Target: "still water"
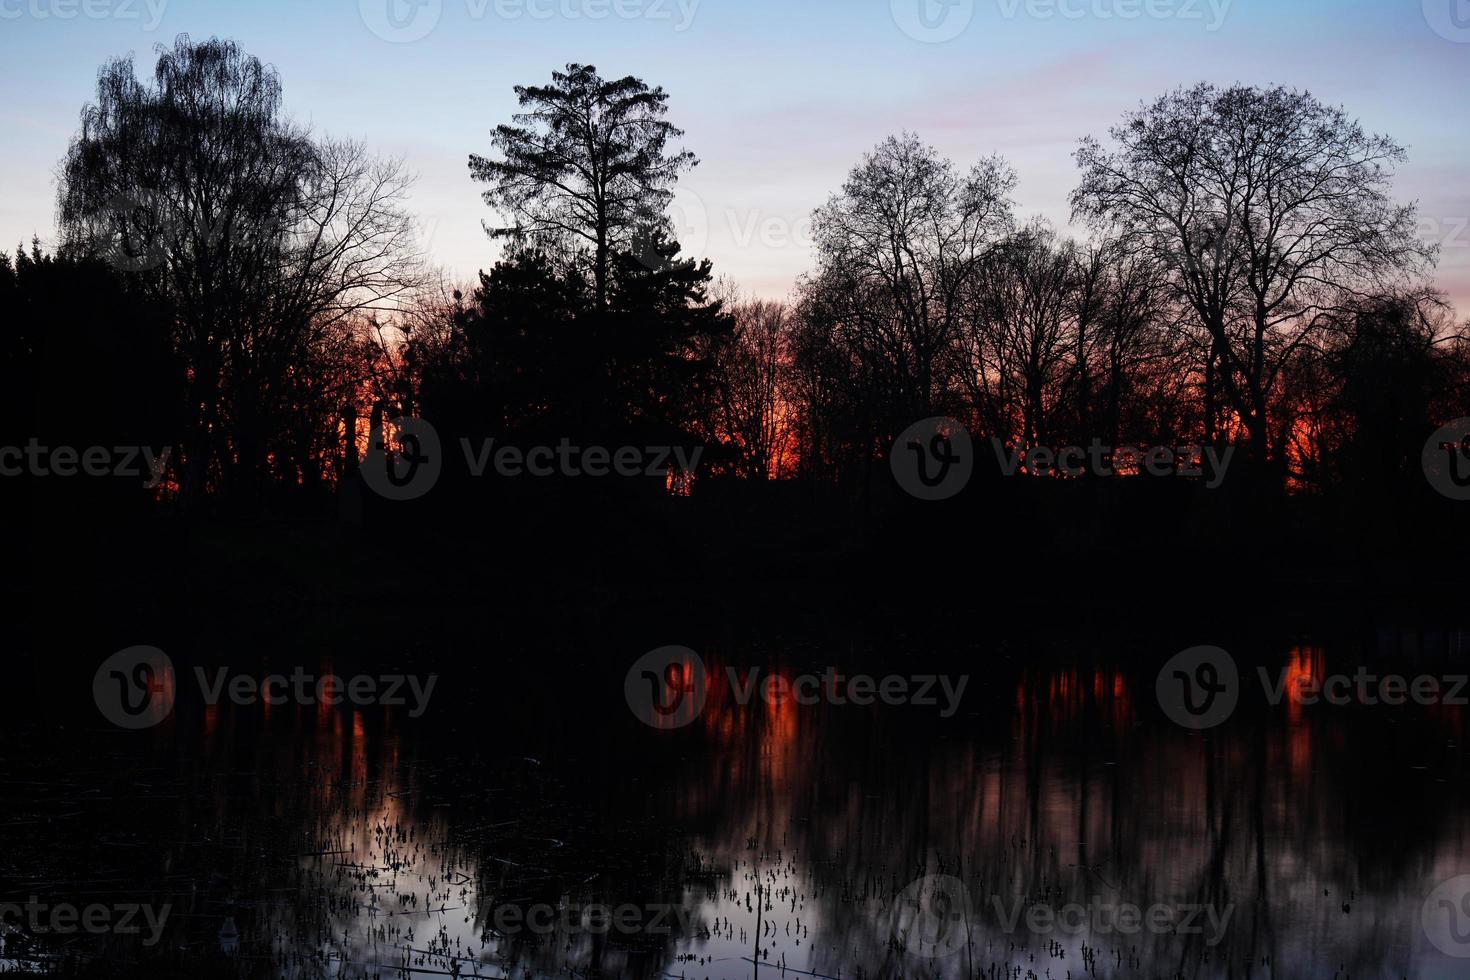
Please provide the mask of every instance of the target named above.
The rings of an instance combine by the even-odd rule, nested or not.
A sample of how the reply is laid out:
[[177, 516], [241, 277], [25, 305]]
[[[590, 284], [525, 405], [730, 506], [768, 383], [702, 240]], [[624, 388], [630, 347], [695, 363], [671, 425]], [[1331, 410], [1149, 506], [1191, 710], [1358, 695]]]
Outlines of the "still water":
[[[1396, 627], [1337, 638], [1281, 637], [1237, 651], [1244, 693], [1239, 708], [1218, 727], [1193, 732], [1170, 721], [1156, 699], [1156, 675], [1173, 648], [1035, 652], [1019, 642], [999, 651], [890, 656], [810, 645], [700, 648], [710, 681], [705, 707], [683, 728], [644, 725], [626, 702], [622, 675], [550, 657], [507, 675], [488, 664], [442, 672], [427, 710], [412, 718], [402, 706], [205, 703], [191, 666], [178, 664], [176, 710], [151, 729], [122, 733], [91, 716], [10, 726], [3, 741], [5, 902], [87, 906], [148, 905], [157, 931], [9, 929], [2, 962], [10, 969], [269, 977], [990, 978], [1013, 977], [1454, 977], [1470, 975], [1470, 904], [1453, 878], [1470, 871], [1464, 706], [1270, 703], [1260, 677], [1299, 686], [1371, 665], [1385, 673], [1450, 677], [1470, 671], [1466, 633]], [[815, 703], [738, 696], [751, 670], [786, 681], [828, 673], [967, 677], [958, 705]], [[316, 674], [352, 673], [339, 659], [309, 662]]]

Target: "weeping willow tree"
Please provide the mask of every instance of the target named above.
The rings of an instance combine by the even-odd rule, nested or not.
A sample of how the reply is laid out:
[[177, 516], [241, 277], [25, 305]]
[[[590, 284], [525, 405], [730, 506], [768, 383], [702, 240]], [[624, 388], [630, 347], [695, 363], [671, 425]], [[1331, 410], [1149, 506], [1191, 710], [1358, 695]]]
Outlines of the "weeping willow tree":
[[138, 80], [131, 57], [110, 61], [99, 72], [96, 98], [82, 113], [81, 125], [62, 164], [58, 219], [67, 247], [104, 257], [167, 305], [173, 317], [175, 343], [187, 370], [189, 430], [182, 448], [186, 500], [213, 488], [246, 493], [260, 486], [275, 462], [286, 456], [280, 441], [301, 409], [301, 367], [367, 312], [392, 308], [421, 282], [412, 223], [401, 204], [411, 182], [398, 161], [378, 160], [356, 143], [316, 138], [284, 116], [279, 76], [231, 42], [212, 39], [197, 43], [181, 35], [170, 50], [161, 47], [151, 84]]

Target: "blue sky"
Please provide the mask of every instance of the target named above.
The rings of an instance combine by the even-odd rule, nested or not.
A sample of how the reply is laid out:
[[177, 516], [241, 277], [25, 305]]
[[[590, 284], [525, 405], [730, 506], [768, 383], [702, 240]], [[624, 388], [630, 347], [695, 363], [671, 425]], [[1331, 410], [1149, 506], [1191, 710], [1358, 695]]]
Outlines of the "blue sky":
[[1470, 134], [1464, 106], [1470, 87], [1470, 0], [783, 0], [5, 0], [0, 0], [0, 245], [54, 236], [55, 171], [103, 60], [133, 51], [141, 74], [151, 74], [153, 46], [179, 34], [228, 36], [280, 71], [289, 114], [320, 132], [361, 139], [379, 153], [403, 157], [419, 179], [411, 202], [431, 256], [455, 278], [471, 278], [497, 254], [480, 227], [487, 212], [466, 169], [468, 154], [488, 151], [488, 131], [515, 111], [513, 84], [541, 82], [567, 61], [592, 62], [606, 75], [635, 74], [671, 93], [671, 117], [703, 163], [685, 178], [676, 209], [686, 243], [752, 293], [780, 298], [811, 264], [808, 217], [869, 148], [889, 134], [912, 130], [962, 165], [997, 151], [1017, 168], [1019, 212], [1066, 223], [1076, 139], [1105, 129], [1137, 102], [1192, 81], [1280, 83], [1307, 88], [1409, 147], [1411, 161], [1400, 173], [1397, 196], [1421, 203], [1423, 235], [1444, 245], [1437, 282], [1470, 314]]

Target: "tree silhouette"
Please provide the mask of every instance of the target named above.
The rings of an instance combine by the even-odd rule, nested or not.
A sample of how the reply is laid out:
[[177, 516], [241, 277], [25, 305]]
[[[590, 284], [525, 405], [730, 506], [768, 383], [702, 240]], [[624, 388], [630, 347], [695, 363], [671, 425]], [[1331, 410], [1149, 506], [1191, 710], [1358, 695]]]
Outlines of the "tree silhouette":
[[965, 376], [971, 382], [977, 403], [994, 433], [1006, 441], [1018, 441], [1028, 447], [1061, 436], [1067, 426], [1070, 396], [1089, 359], [1079, 300], [1082, 277], [1075, 244], [1058, 241], [1054, 231], [1038, 222], [1015, 234], [986, 258], [971, 290], [972, 305], [965, 332], [973, 359]]
[[725, 308], [733, 324], [731, 332], [711, 337], [706, 352], [712, 367], [708, 397], [699, 409], [700, 428], [709, 443], [730, 445], [730, 472], [750, 479], [767, 480], [788, 477], [794, 468], [794, 429], [798, 413], [793, 401], [792, 376], [793, 341], [795, 317], [785, 304], [755, 299], [726, 300]]
[[886, 139], [852, 170], [841, 192], [814, 214], [819, 269], [807, 288], [821, 291], [825, 297], [811, 307], [836, 318], [864, 372], [873, 378], [885, 423], [900, 428], [943, 403], [965, 290], [979, 270], [979, 260], [1010, 230], [1010, 193], [1016, 176], [1000, 158], [985, 158], [964, 175], [914, 135]]
[[[170, 310], [152, 300], [136, 282], [96, 258], [45, 254], [35, 245], [12, 256], [0, 253], [0, 417], [0, 446], [24, 448], [31, 439], [46, 447], [68, 446], [80, 453], [91, 447], [148, 446], [155, 454], [176, 446], [184, 418], [184, 372], [172, 344]], [[170, 452], [164, 485], [150, 488], [137, 478], [33, 481], [0, 478], [0, 490], [11, 509], [58, 515], [82, 537], [108, 520], [170, 495], [176, 461]], [[53, 547], [63, 528], [36, 522]]]
[[260, 487], [281, 426], [294, 408], [287, 375], [315, 347], [332, 340], [364, 311], [389, 308], [418, 284], [412, 224], [399, 205], [409, 183], [399, 163], [376, 161], [358, 144], [315, 140], [282, 116], [279, 79], [273, 71], [226, 40], [192, 41], [180, 35], [172, 49], [161, 50], [152, 88], [137, 81], [130, 58], [105, 64], [99, 76], [96, 102], [87, 107], [61, 170], [60, 221], [68, 247], [106, 258], [174, 312], [177, 345], [188, 371], [190, 404], [199, 406], [184, 444], [186, 497], [198, 497], [210, 483], [248, 494]]
[[1272, 391], [1292, 354], [1323, 324], [1323, 314], [1344, 305], [1351, 296], [1393, 288], [1428, 267], [1435, 251], [1414, 237], [1414, 207], [1395, 204], [1388, 196], [1393, 171], [1405, 152], [1387, 137], [1367, 133], [1341, 109], [1325, 105], [1306, 92], [1238, 85], [1223, 89], [1204, 84], [1171, 92], [1129, 115], [1110, 131], [1116, 150], [1087, 137], [1076, 154], [1082, 180], [1071, 198], [1076, 215], [1116, 231], [1131, 246], [1147, 252], [1169, 270], [1171, 282], [1212, 343], [1206, 364], [1211, 398], [1216, 380], [1245, 431], [1258, 462], [1269, 456], [1268, 409]]
[[690, 434], [695, 408], [708, 382], [707, 342], [730, 328], [719, 302], [709, 297], [710, 262], [678, 258], [679, 246], [654, 229], [629, 243], [637, 252], [614, 252], [607, 308], [597, 310], [580, 273], [539, 249], [515, 248], [482, 277], [460, 319], [465, 342], [459, 363], [439, 363], [425, 382], [434, 393], [429, 406], [449, 413], [437, 417], [451, 429], [545, 441], [564, 437], [605, 445], [609, 439], [657, 438], [664, 444], [682, 441]]
[[[715, 285], [709, 260], [682, 255], [666, 212], [679, 174], [696, 163], [667, 119], [668, 94], [634, 77], [604, 81], [592, 66], [571, 64], [546, 86], [517, 87], [521, 111], [494, 132], [495, 158], [471, 157], [472, 176], [508, 222], [492, 231], [509, 246], [475, 286], [428, 285], [402, 205], [404, 171], [352, 144], [316, 138], [284, 116], [276, 73], [228, 41], [180, 39], [160, 53], [153, 83], [139, 82], [126, 58], [106, 64], [61, 169], [62, 250], [0, 261], [0, 294], [18, 323], [0, 335], [12, 419], [43, 403], [74, 427], [109, 414], [96, 397], [75, 395], [76, 413], [47, 402], [70, 337], [89, 391], [113, 391], [95, 372], [111, 362], [158, 393], [143, 430], [174, 435], [171, 480], [156, 497], [232, 507], [323, 505], [354, 471], [366, 431], [397, 415], [422, 414], [451, 446], [477, 435], [530, 445], [703, 445], [706, 474], [733, 477], [711, 493], [733, 502], [755, 482], [791, 480], [822, 491], [759, 500], [855, 498], [870, 515], [893, 489], [885, 464], [895, 434], [925, 416], [945, 414], [1011, 446], [1244, 443], [1291, 489], [1360, 509], [1420, 489], [1414, 459], [1433, 424], [1462, 415], [1470, 352], [1440, 297], [1414, 281], [1435, 253], [1411, 238], [1413, 209], [1389, 200], [1390, 178], [1403, 150], [1306, 94], [1279, 88], [1183, 88], [1139, 109], [1112, 131], [1114, 148], [1085, 139], [1074, 209], [1096, 232], [1072, 241], [1037, 219], [1017, 227], [1010, 199], [1016, 176], [999, 156], [961, 170], [911, 133], [880, 142], [814, 214], [816, 266], [788, 304], [742, 301], [733, 285]], [[105, 297], [124, 314], [113, 336], [79, 324], [62, 282]], [[541, 506], [536, 494], [506, 487], [523, 507]]]
[[570, 64], [547, 86], [517, 86], [515, 90], [524, 111], [495, 129], [491, 144], [502, 156], [496, 159], [470, 155], [472, 177], [490, 185], [483, 195], [487, 204], [506, 213], [512, 224], [490, 229], [492, 235], [549, 247], [553, 254], [570, 257], [592, 251], [588, 265], [597, 309], [606, 309], [615, 252], [630, 250], [635, 233], [650, 223], [660, 224], [679, 173], [698, 164], [689, 151], [669, 152], [668, 143], [684, 134], [666, 120], [668, 94], [631, 76], [605, 81], [591, 65]]

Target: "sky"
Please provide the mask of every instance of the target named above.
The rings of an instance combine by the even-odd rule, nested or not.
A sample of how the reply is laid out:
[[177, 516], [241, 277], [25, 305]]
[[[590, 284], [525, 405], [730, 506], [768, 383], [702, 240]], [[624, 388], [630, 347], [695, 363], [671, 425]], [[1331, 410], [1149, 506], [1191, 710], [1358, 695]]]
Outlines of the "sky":
[[155, 48], [179, 35], [229, 37], [280, 72], [288, 115], [323, 134], [362, 140], [378, 154], [402, 158], [418, 179], [409, 203], [428, 254], [452, 279], [470, 281], [499, 254], [481, 226], [490, 215], [466, 166], [470, 153], [490, 153], [489, 132], [516, 112], [513, 85], [545, 83], [566, 62], [594, 63], [605, 78], [631, 74], [668, 90], [671, 119], [702, 163], [682, 179], [674, 213], [686, 251], [706, 257], [748, 294], [781, 299], [813, 264], [809, 217], [871, 148], [889, 135], [911, 130], [963, 168], [997, 152], [1018, 171], [1017, 216], [1042, 216], [1068, 231], [1067, 197], [1077, 181], [1072, 152], [1085, 134], [1102, 135], [1124, 112], [1170, 89], [1195, 82], [1281, 84], [1309, 90], [1407, 147], [1410, 155], [1395, 184], [1396, 197], [1420, 205], [1422, 237], [1443, 246], [1436, 282], [1470, 316], [1470, 134], [1464, 100], [1470, 91], [1470, 0], [623, 0], [0, 0], [0, 248], [31, 240], [55, 241], [56, 171], [104, 60], [133, 53], [141, 77], [151, 76]]

